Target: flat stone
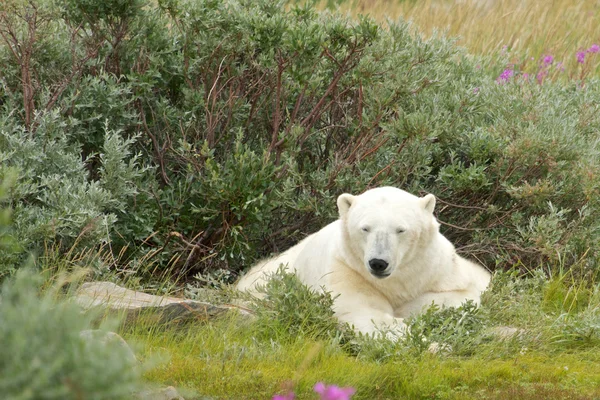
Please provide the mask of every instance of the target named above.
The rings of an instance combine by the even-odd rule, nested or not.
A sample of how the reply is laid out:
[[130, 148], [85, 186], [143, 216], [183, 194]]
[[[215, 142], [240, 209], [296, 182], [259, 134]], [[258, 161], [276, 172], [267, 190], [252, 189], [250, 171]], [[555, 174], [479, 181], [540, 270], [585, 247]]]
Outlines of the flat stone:
[[194, 320], [206, 320], [223, 315], [231, 310], [235, 310], [244, 316], [250, 313], [239, 307], [231, 305], [223, 305], [217, 306], [209, 303], [167, 296], [157, 296], [124, 288], [111, 282], [90, 282], [82, 285], [75, 294], [75, 302], [85, 309], [100, 307], [105, 308], [112, 312], [123, 313], [127, 322], [129, 322], [143, 316], [159, 323], [170, 322], [182, 322]]
[[88, 330], [84, 330], [80, 332], [80, 337], [87, 341], [96, 341], [106, 346], [113, 345], [119, 346], [124, 352], [127, 358], [129, 363], [133, 366], [137, 365], [137, 359], [134, 353], [128, 344], [121, 336], [114, 332], [99, 330], [94, 330], [90, 329]]
[[488, 331], [489, 334], [501, 340], [508, 340], [513, 338], [522, 336], [525, 332], [525, 330], [513, 327], [507, 326], [498, 326], [490, 329]]
[[185, 400], [177, 391], [174, 387], [170, 386], [169, 387], [161, 389], [148, 390], [141, 392], [135, 394], [135, 399], [138, 400]]

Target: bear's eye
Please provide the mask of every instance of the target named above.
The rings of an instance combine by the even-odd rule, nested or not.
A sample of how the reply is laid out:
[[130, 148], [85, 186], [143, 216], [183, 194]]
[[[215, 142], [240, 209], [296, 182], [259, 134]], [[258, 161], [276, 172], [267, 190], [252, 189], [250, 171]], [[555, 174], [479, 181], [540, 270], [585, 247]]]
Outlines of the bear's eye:
[[400, 234], [405, 232], [405, 229], [403, 228], [397, 228], [396, 231], [397, 234]]
[[369, 227], [363, 227], [360, 229], [364, 232], [368, 232], [367, 233], [371, 230], [370, 229]]

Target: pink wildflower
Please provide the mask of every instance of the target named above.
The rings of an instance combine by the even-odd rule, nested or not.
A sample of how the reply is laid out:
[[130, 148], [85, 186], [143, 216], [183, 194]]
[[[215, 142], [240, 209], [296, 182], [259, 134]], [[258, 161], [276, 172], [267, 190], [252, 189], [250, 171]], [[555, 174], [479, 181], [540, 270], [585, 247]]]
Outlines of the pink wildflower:
[[585, 55], [586, 53], [582, 51], [578, 52], [577, 52], [576, 58], [577, 56], [577, 62], [583, 64], [585, 60]]
[[599, 53], [600, 51], [600, 45], [596, 44], [594, 44], [586, 51], [589, 53]]
[[529, 74], [527, 73], [523, 73], [522, 75], [522, 79], [525, 80], [529, 80]]
[[546, 55], [545, 57], [544, 55], [543, 61], [544, 65], [548, 65], [553, 63], [554, 59], [555, 58], [551, 55]]
[[344, 388], [339, 387], [335, 385], [326, 386], [323, 382], [318, 382], [314, 387], [314, 391], [320, 395], [320, 400], [349, 400], [356, 390], [352, 387]]
[[536, 76], [537, 82], [540, 84], [542, 84], [544, 79], [548, 74], [548, 71], [544, 70], [541, 70]]
[[514, 71], [512, 69], [508, 68], [504, 70], [496, 80], [497, 83], [502, 84], [508, 82], [513, 75], [514, 75]]
[[480, 90], [480, 89], [479, 87], [475, 87], [473, 90], [473, 94], [478, 94]]

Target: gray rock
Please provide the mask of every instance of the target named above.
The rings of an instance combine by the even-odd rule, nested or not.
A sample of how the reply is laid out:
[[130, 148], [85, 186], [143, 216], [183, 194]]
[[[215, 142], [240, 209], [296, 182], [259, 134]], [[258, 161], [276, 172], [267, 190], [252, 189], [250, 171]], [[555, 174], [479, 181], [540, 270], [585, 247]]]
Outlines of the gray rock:
[[242, 315], [248, 315], [248, 311], [232, 305], [224, 305], [218, 306], [203, 302], [164, 296], [156, 296], [124, 288], [110, 282], [90, 282], [82, 285], [75, 294], [75, 301], [86, 310], [95, 307], [104, 307], [111, 311], [123, 313], [126, 321], [130, 322], [136, 319], [141, 315], [159, 323], [175, 321], [180, 322], [195, 320], [206, 320], [223, 315], [231, 310], [235, 310]]
[[127, 355], [128, 361], [133, 365], [137, 365], [137, 359], [134, 353], [126, 341], [119, 335], [113, 332], [108, 331], [96, 330], [84, 330], [80, 332], [80, 337], [85, 340], [90, 341], [94, 340], [99, 342], [105, 345], [116, 345], [122, 348]]
[[185, 400], [177, 391], [174, 387], [170, 386], [162, 389], [156, 389], [148, 390], [134, 394], [134, 398], [137, 400]]
[[488, 329], [487, 333], [501, 340], [508, 340], [517, 337], [521, 337], [525, 332], [526, 330], [513, 327], [505, 326], [499, 326]]

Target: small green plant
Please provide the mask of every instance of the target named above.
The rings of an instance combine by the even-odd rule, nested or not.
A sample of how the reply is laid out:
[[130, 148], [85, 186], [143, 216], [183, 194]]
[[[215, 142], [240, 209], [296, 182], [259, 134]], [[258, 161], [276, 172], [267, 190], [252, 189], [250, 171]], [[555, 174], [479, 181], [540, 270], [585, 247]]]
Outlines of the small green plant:
[[472, 346], [479, 342], [481, 333], [485, 326], [485, 320], [478, 306], [472, 301], [468, 301], [459, 307], [440, 307], [434, 304], [427, 308], [425, 312], [417, 316], [409, 318], [407, 322], [408, 327], [406, 336], [403, 340], [408, 347], [418, 353], [425, 351], [450, 351], [456, 354], [465, 354], [474, 350]]
[[284, 267], [281, 267], [259, 291], [264, 294], [264, 298], [253, 298], [254, 306], [258, 320], [256, 324], [257, 330], [265, 337], [275, 338], [279, 340], [292, 339], [299, 337], [305, 337], [315, 339], [335, 340], [339, 341], [344, 334], [350, 334], [350, 328], [339, 323], [332, 309], [334, 299], [330, 293], [314, 291], [300, 281], [295, 274], [286, 271]]

